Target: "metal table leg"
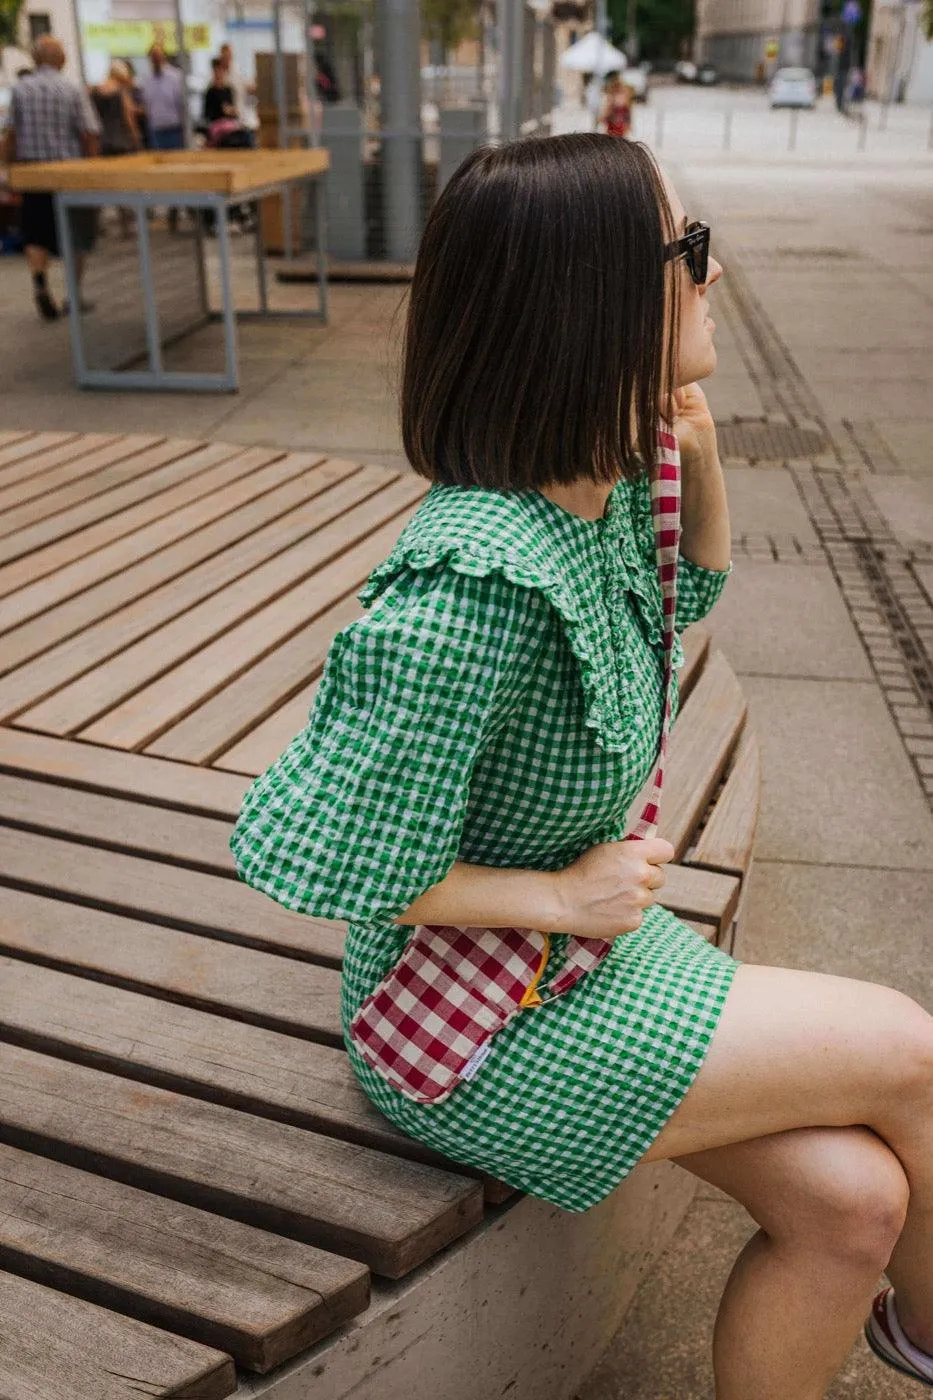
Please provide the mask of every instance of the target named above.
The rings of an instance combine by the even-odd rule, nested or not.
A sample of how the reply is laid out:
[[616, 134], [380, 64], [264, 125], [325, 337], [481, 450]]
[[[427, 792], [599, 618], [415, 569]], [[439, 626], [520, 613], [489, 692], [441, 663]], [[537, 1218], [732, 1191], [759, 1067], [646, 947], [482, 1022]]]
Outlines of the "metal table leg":
[[255, 212], [255, 245], [260, 313], [267, 314], [269, 309], [268, 298], [268, 285], [267, 264], [261, 224], [261, 206], [260, 201], [256, 201], [254, 206]]
[[69, 330], [73, 355], [75, 382], [79, 388], [87, 384], [87, 366], [85, 360], [79, 283], [68, 210], [61, 193], [56, 193], [53, 199], [60, 253], [63, 264], [69, 301]]
[[328, 293], [326, 239], [326, 213], [324, 195], [323, 180], [319, 176], [310, 182], [313, 187], [318, 283], [318, 309], [323, 323], [328, 324]]
[[217, 197], [211, 201], [216, 221], [220, 268], [221, 296], [221, 314], [224, 325], [226, 360], [224, 386], [233, 389], [239, 388], [238, 368], [236, 312], [231, 278], [230, 243], [229, 229], [226, 216], [228, 203], [221, 197]]

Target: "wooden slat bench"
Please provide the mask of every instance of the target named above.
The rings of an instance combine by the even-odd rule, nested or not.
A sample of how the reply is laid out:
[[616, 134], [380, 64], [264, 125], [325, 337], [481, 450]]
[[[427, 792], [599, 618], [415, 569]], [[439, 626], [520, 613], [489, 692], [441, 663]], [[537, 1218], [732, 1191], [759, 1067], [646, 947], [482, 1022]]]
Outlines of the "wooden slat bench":
[[[596, 1211], [571, 1217], [442, 1158], [397, 1132], [358, 1091], [343, 1050], [338, 1017], [342, 927], [290, 914], [237, 882], [226, 841], [246, 786], [304, 724], [333, 634], [360, 613], [355, 593], [415, 509], [426, 484], [399, 471], [303, 453], [136, 436], [0, 432], [0, 1393], [8, 1400], [122, 1400], [132, 1395], [327, 1400], [487, 1400], [564, 1400], [598, 1361], [645, 1270], [666, 1244], [693, 1195], [694, 1181], [667, 1162], [638, 1168]], [[731, 949], [751, 860], [758, 801], [758, 753], [735, 677], [702, 628], [690, 629], [661, 828], [677, 848], [664, 902], [716, 943]]]

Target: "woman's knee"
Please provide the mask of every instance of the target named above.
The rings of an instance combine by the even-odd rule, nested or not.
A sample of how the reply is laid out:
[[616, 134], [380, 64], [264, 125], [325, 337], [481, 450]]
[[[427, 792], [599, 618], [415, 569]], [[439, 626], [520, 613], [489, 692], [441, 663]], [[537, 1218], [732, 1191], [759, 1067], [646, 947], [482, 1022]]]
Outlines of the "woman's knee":
[[868, 1128], [856, 1127], [814, 1131], [814, 1139], [803, 1178], [804, 1196], [799, 1204], [797, 1222], [788, 1218], [787, 1227], [792, 1237], [804, 1236], [809, 1244], [816, 1244], [827, 1253], [876, 1267], [879, 1272], [885, 1268], [903, 1229], [909, 1205], [910, 1187], [904, 1168], [895, 1153]]
[[856, 1126], [796, 1129], [676, 1159], [680, 1165], [740, 1201], [766, 1233], [780, 1245], [813, 1250], [883, 1271], [902, 1230], [909, 1205], [909, 1183], [897, 1155], [867, 1127]]

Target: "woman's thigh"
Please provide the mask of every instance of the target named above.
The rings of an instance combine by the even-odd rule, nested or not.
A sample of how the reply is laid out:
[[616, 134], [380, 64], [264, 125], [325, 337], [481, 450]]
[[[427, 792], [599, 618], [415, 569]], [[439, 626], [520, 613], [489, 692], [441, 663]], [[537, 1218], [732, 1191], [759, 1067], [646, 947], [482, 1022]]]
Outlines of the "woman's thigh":
[[832, 975], [744, 963], [738, 968], [712, 1042], [695, 1081], [642, 1160], [664, 1160], [803, 1127], [866, 1125], [884, 1135], [883, 1126], [902, 1103], [926, 1094], [933, 1110], [933, 1018], [913, 1000], [888, 987]]

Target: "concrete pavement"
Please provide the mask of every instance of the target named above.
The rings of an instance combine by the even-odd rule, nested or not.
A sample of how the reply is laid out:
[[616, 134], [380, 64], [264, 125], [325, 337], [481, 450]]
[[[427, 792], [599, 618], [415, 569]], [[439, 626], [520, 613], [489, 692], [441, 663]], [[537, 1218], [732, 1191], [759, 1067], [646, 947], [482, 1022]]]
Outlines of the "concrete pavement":
[[[661, 109], [662, 154], [691, 211], [711, 219], [728, 276], [713, 296], [721, 367], [708, 392], [723, 431], [734, 531], [735, 577], [711, 623], [743, 682], [764, 753], [764, 794], [757, 862], [739, 955], [742, 960], [819, 970], [897, 986], [933, 1009], [930, 948], [933, 899], [933, 491], [933, 274], [929, 269], [932, 197], [921, 116], [901, 125], [902, 140], [853, 151], [854, 129], [824, 111], [798, 154], [783, 150], [771, 114], [749, 106], [731, 152], [715, 142], [725, 94], [674, 92], [638, 118], [647, 137]], [[139, 430], [323, 448], [368, 460], [395, 460], [400, 452], [391, 391], [396, 376], [399, 288], [335, 287], [329, 329], [247, 326], [243, 331], [244, 392], [235, 397], [81, 394], [70, 387], [65, 328], [34, 321], [19, 260], [0, 258], [0, 427]], [[755, 1227], [742, 1207], [704, 1187], [659, 1269], [643, 1286], [610, 1353], [579, 1396], [587, 1400], [713, 1400], [709, 1350], [717, 1302], [735, 1256]], [[829, 1400], [909, 1400], [919, 1388], [880, 1365], [859, 1340]], [[195, 358], [213, 351], [207, 338], [185, 351]]]

